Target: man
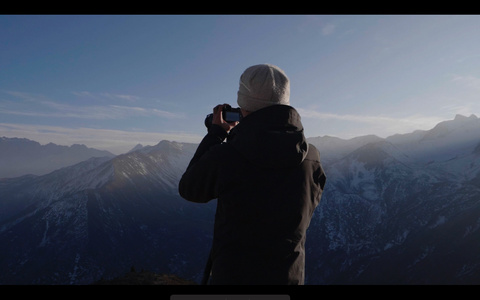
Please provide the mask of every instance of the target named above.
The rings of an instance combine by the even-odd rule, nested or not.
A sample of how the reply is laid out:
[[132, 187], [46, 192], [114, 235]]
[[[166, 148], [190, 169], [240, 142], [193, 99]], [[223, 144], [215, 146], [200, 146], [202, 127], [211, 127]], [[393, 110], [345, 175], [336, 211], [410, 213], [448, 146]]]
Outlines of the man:
[[208, 284], [298, 284], [304, 284], [305, 246], [306, 232], [313, 213], [320, 200], [326, 180], [317, 149], [306, 142], [300, 117], [296, 110], [289, 105], [290, 83], [283, 70], [273, 65], [263, 64], [247, 68], [241, 76], [237, 100], [243, 116], [240, 122], [228, 123], [223, 120], [222, 114], [223, 104], [214, 108], [213, 121], [179, 183], [179, 192], [182, 197], [190, 201], [203, 203], [217, 198], [213, 243], [206, 273], [210, 278]]

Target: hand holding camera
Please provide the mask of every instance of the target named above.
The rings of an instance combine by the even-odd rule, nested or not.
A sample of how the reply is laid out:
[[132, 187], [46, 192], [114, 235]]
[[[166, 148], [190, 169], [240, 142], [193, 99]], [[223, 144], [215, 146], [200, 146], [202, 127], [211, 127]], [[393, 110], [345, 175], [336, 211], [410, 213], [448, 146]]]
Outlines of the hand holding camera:
[[217, 105], [214, 109], [214, 113], [207, 115], [205, 121], [205, 125], [208, 129], [213, 124], [219, 125], [223, 128], [228, 132], [239, 123], [242, 118], [242, 114], [240, 108], [233, 108], [228, 104], [224, 104], [222, 105]]

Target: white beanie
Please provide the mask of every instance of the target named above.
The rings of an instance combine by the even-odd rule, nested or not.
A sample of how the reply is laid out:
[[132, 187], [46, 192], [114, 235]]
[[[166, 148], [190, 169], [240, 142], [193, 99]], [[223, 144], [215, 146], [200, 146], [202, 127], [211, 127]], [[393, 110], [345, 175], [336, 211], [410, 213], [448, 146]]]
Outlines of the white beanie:
[[261, 64], [252, 66], [246, 69], [240, 78], [237, 102], [242, 109], [252, 112], [265, 107], [278, 104], [285, 105], [289, 105], [290, 91], [290, 85], [289, 80], [284, 71], [276, 66], [268, 64]]

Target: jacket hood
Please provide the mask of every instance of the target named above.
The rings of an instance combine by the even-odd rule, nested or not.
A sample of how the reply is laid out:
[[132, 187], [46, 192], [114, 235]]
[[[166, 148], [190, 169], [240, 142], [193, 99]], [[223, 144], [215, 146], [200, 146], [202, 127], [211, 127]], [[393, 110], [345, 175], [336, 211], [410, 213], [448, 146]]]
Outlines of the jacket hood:
[[251, 113], [247, 116], [230, 132], [230, 136], [228, 142], [251, 162], [262, 167], [277, 168], [290, 167], [298, 165], [304, 160], [308, 150], [308, 144], [306, 141], [300, 115], [293, 107], [286, 105], [273, 105]]

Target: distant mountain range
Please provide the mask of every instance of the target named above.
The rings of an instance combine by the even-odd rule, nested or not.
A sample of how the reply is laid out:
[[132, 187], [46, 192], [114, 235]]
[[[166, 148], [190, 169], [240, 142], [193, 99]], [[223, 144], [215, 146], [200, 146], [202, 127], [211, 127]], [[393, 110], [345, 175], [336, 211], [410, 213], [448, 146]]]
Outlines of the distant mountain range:
[[60, 168], [72, 165], [93, 157], [112, 157], [115, 155], [110, 152], [89, 148], [84, 145], [75, 144], [71, 146], [62, 146], [51, 143], [44, 145], [34, 141], [23, 138], [14, 138], [0, 137], [0, 178], [7, 178], [16, 177], [27, 174], [42, 175], [49, 173]]
[[[319, 149], [327, 176], [325, 192], [312, 220], [307, 239], [306, 284], [480, 284], [480, 154], [480, 121], [474, 114], [468, 117], [457, 115], [454, 119], [442, 122], [430, 130], [388, 137], [364, 136], [347, 140], [326, 136], [307, 139]], [[0, 179], [0, 284], [86, 284], [123, 275], [132, 267], [159, 273], [173, 274], [198, 283], [205, 264], [212, 236], [215, 201], [205, 205], [190, 203], [180, 198], [177, 191], [178, 182], [198, 145], [193, 144], [162, 141], [154, 146], [139, 146], [122, 155], [93, 157], [42, 175], [27, 175]]]
[[[155, 146], [147, 146], [136, 151], [114, 157], [92, 158], [78, 164], [57, 170], [42, 176], [28, 175], [0, 180], [0, 271], [0, 284], [87, 284], [102, 279], [122, 275], [132, 267], [164, 273], [174, 273], [196, 278], [202, 271], [196, 267], [205, 261], [209, 248], [203, 239], [211, 238], [210, 227], [215, 205], [199, 206], [179, 199], [176, 186], [197, 145], [163, 141]], [[197, 220], [192, 228], [192, 220]]]
[[441, 122], [431, 130], [393, 136], [383, 139], [370, 136], [344, 141], [332, 138], [318, 138], [310, 140], [323, 151], [326, 164], [327, 184], [320, 208], [316, 212], [310, 228], [307, 268], [308, 282], [320, 284], [480, 284], [480, 175], [480, 120], [474, 115], [467, 117], [457, 115], [454, 120]]

